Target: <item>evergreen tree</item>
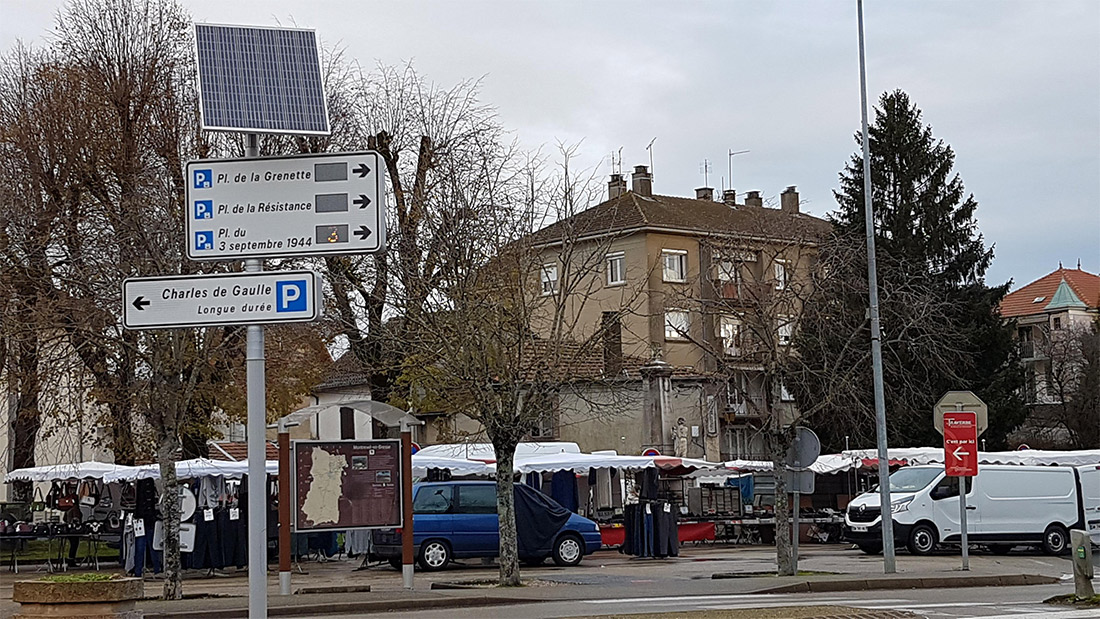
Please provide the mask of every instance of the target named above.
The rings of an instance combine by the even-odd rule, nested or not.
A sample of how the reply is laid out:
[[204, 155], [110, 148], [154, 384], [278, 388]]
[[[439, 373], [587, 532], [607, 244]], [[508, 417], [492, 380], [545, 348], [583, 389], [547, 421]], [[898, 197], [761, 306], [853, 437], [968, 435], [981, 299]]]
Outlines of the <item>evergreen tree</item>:
[[[1017, 394], [1023, 380], [1009, 326], [1003, 323], [996, 309], [1009, 284], [989, 288], [983, 278], [993, 258], [993, 248], [986, 248], [974, 217], [977, 203], [953, 168], [955, 153], [924, 124], [920, 110], [899, 90], [882, 94], [869, 137], [882, 329], [884, 377], [888, 431], [892, 446], [933, 445], [940, 441], [932, 423], [932, 406], [948, 390], [971, 389], [990, 406], [989, 429], [984, 437], [991, 448], [1002, 444], [1005, 437], [1023, 418], [1025, 407]], [[837, 238], [823, 248], [823, 263], [834, 266], [832, 285], [819, 287], [801, 331], [799, 349], [808, 368], [838, 367], [842, 355], [862, 367], [857, 380], [839, 381], [825, 373], [804, 372], [798, 395], [804, 404], [830, 399], [837, 403], [814, 424], [825, 430], [827, 443], [841, 447], [844, 436], [854, 436], [863, 447], [873, 443], [874, 433], [865, 255], [854, 264], [838, 267], [835, 256], [843, 255], [851, 264], [854, 246], [864, 244], [865, 230], [862, 150], [856, 152], [839, 176], [841, 190], [834, 192], [840, 209], [831, 215]], [[862, 147], [862, 134], [856, 133], [856, 142]]]

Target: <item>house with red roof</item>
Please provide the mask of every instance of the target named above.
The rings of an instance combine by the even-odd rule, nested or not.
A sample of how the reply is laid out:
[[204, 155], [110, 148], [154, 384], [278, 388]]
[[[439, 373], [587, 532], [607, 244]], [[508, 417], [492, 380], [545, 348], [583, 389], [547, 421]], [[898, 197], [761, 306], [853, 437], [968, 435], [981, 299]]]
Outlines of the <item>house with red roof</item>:
[[1000, 305], [1002, 318], [1016, 320], [1016, 336], [1025, 373], [1025, 398], [1030, 410], [1029, 419], [1017, 433], [1017, 439], [1034, 447], [1072, 446], [1074, 420], [1065, 417], [1075, 409], [1068, 405], [1080, 376], [1081, 360], [1081, 337], [1087, 337], [1095, 321], [1100, 320], [1100, 276], [1080, 269], [1067, 269], [1059, 265], [1058, 269], [1005, 296]]

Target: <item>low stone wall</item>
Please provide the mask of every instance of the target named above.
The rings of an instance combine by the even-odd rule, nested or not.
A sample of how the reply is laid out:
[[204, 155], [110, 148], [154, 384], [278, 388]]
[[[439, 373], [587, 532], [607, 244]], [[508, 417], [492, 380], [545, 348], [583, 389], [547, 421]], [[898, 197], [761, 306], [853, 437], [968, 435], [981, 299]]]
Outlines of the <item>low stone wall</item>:
[[87, 619], [143, 619], [144, 613], [136, 608], [136, 601], [144, 598], [144, 582], [137, 578], [122, 578], [108, 581], [88, 582], [54, 582], [39, 580], [15, 581], [13, 591], [13, 601], [20, 603], [20, 608], [14, 619], [74, 618]]

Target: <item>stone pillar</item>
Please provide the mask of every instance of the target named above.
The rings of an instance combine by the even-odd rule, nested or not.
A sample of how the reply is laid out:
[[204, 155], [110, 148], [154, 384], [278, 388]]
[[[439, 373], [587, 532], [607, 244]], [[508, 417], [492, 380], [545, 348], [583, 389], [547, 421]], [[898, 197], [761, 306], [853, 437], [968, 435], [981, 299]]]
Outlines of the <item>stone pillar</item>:
[[665, 419], [670, 410], [670, 399], [672, 366], [660, 359], [653, 359], [639, 369], [643, 382], [643, 423], [642, 442], [645, 447], [655, 447], [659, 448], [671, 442], [665, 431]]

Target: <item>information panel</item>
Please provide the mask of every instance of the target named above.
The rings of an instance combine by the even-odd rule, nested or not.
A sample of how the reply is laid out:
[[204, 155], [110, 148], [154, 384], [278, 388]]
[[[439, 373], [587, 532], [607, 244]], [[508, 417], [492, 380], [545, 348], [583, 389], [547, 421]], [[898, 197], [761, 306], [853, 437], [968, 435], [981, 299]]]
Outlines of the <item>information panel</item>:
[[186, 169], [187, 230], [186, 243], [188, 258], [200, 261], [366, 253], [375, 252], [385, 248], [385, 174], [380, 155], [372, 151], [363, 152], [271, 158], [200, 160], [188, 162]]
[[292, 446], [293, 487], [295, 512], [293, 527], [295, 531], [312, 531], [402, 527], [402, 517], [399, 440], [374, 440], [370, 441], [293, 441]]

